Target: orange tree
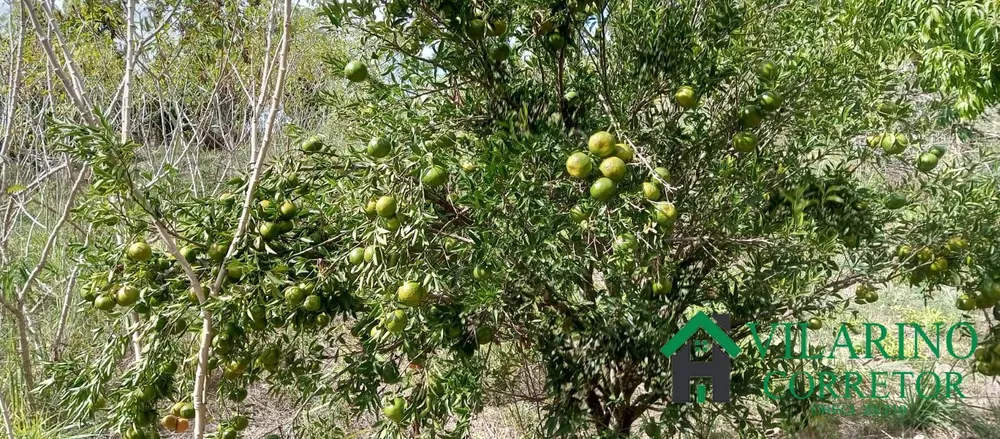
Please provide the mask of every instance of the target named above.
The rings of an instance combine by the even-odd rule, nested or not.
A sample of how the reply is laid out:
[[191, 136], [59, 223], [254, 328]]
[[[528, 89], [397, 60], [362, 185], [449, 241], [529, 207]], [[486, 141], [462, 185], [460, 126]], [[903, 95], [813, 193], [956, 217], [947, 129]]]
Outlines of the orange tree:
[[[72, 390], [56, 390], [82, 416], [108, 405], [107, 422], [134, 438], [154, 435], [157, 418], [167, 430], [183, 431], [194, 412], [190, 377], [203, 367], [217, 383], [221, 407], [197, 408], [219, 423], [220, 437], [235, 437], [247, 422], [238, 410], [252, 382], [293, 389], [306, 401], [319, 397], [378, 413], [380, 438], [420, 433], [459, 438], [490, 398], [516, 398], [524, 393], [507, 369], [510, 356], [544, 372], [544, 408], [540, 431], [549, 436], [625, 436], [643, 422], [652, 436], [690, 429], [704, 405], [670, 405], [669, 361], [657, 351], [696, 308], [729, 312], [735, 323], [817, 320], [834, 309], [873, 302], [880, 285], [905, 280], [934, 295], [951, 286], [968, 292], [957, 305], [964, 309], [991, 308], [1000, 297], [990, 278], [996, 215], [996, 183], [980, 169], [993, 158], [975, 151], [965, 162], [923, 142], [926, 133], [940, 128], [936, 102], [918, 95], [886, 6], [863, 2], [804, 2], [787, 5], [645, 0], [630, 2], [395, 2], [330, 3], [321, 9], [333, 29], [357, 39], [363, 49], [354, 60], [329, 59], [352, 86], [323, 100], [350, 128], [326, 139], [298, 131], [301, 151], [279, 157], [256, 178], [233, 178], [219, 194], [195, 194], [167, 172], [154, 179], [137, 171], [132, 144], [119, 142], [107, 129], [61, 126], [52, 133], [95, 168], [91, 202], [79, 213], [97, 224], [115, 224], [127, 239], [97, 241], [84, 251], [89, 278], [82, 296], [122, 328], [106, 344], [106, 355], [90, 366], [65, 361], [49, 368], [59, 382], [73, 381]], [[734, 362], [733, 401], [720, 413], [736, 430], [761, 435], [796, 408], [759, 410], [762, 374], [777, 363]], [[145, 355], [124, 372], [117, 366], [134, 331]], [[252, 195], [248, 234], [239, 237], [239, 195]], [[988, 357], [981, 355], [980, 371], [993, 374]], [[210, 310], [209, 326], [197, 321]]]

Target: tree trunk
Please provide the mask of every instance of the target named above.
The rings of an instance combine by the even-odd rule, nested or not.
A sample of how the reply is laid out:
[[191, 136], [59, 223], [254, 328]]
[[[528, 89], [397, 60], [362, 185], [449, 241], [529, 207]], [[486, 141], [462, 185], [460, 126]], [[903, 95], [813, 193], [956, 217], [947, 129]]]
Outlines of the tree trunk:
[[0, 415], [2, 415], [6, 435], [8, 439], [15, 439], [12, 423], [11, 417], [3, 394], [3, 390], [4, 389], [0, 388]]
[[21, 366], [25, 387], [25, 399], [29, 407], [33, 407], [33, 397], [31, 393], [34, 388], [34, 378], [33, 374], [30, 347], [28, 336], [28, 323], [25, 317], [23, 303], [18, 299], [17, 308], [17, 312], [14, 316], [17, 323], [18, 339], [18, 348], [21, 362]]

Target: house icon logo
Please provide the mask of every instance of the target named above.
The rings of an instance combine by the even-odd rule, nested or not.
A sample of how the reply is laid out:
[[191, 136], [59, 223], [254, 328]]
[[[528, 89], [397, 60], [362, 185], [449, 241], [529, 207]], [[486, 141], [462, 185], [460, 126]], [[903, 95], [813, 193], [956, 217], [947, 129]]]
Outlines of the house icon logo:
[[[690, 386], [692, 378], [710, 378], [712, 383], [712, 402], [728, 402], [730, 398], [731, 359], [739, 355], [741, 350], [728, 334], [731, 328], [730, 314], [716, 314], [711, 317], [700, 311], [690, 321], [661, 348], [661, 352], [666, 356], [671, 358], [671, 367], [673, 384], [672, 403], [690, 403]], [[692, 343], [700, 354], [711, 348], [712, 356], [711, 361], [692, 361]], [[706, 389], [704, 384], [698, 384], [696, 391], [698, 404], [706, 401]], [[711, 338], [712, 342], [701, 340], [690, 340], [702, 329]]]

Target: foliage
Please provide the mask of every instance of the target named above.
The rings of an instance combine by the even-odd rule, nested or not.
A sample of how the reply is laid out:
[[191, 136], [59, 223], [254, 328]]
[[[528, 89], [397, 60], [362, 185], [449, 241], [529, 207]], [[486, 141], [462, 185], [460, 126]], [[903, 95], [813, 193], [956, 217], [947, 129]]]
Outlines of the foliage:
[[[545, 401], [539, 435], [546, 437], [627, 437], [644, 416], [667, 437], [695, 429], [694, 420], [712, 415], [748, 436], [785, 424], [803, 407], [771, 406], [759, 397], [763, 373], [792, 366], [779, 360], [735, 362], [732, 403], [719, 410], [704, 405], [670, 405], [669, 361], [657, 351], [696, 309], [728, 312], [734, 323], [800, 321], [855, 305], [848, 288], [906, 281], [933, 295], [945, 287], [967, 290], [981, 309], [993, 307], [998, 199], [993, 156], [977, 150], [962, 157], [928, 149], [926, 133], [950, 126], [940, 107], [919, 95], [922, 72], [910, 72], [906, 36], [885, 19], [903, 13], [893, 5], [866, 1], [773, 3], [768, 1], [497, 2], [492, 4], [393, 1], [324, 4], [320, 13], [334, 35], [358, 38], [359, 51], [349, 58], [367, 64], [367, 75], [350, 66], [350, 85], [317, 96], [347, 128], [323, 140], [292, 128], [304, 151], [280, 155], [264, 170], [251, 204], [250, 235], [238, 242], [235, 259], [220, 265], [241, 213], [240, 196], [254, 186], [248, 175], [230, 179], [217, 193], [193, 190], [177, 169], [143, 170], [139, 142], [121, 141], [112, 127], [53, 122], [47, 135], [74, 159], [92, 165], [93, 179], [77, 218], [105, 231], [84, 249], [82, 303], [106, 304], [110, 331], [95, 334], [104, 348], [95, 365], [81, 357], [50, 365], [53, 380], [42, 387], [83, 419], [107, 403], [105, 424], [122, 432], [145, 431], [176, 402], [188, 402], [198, 339], [207, 335], [213, 350], [208, 364], [226, 408], [211, 410], [224, 431], [234, 431], [241, 401], [254, 382], [294, 391], [302, 403], [317, 399], [380, 415], [378, 437], [402, 437], [409, 432], [459, 438], [519, 361], [544, 370], [544, 394], [522, 395], [516, 381], [505, 383], [513, 397]], [[624, 177], [608, 170], [590, 136], [603, 130], [614, 136], [612, 153], [627, 163]], [[206, 287], [224, 271], [222, 293], [200, 304], [182, 268], [186, 262]], [[149, 225], [162, 221], [182, 246], [180, 262], [170, 256]], [[579, 179], [565, 173], [567, 157], [588, 150], [594, 166]], [[132, 330], [143, 343], [143, 360], [120, 368]], [[602, 175], [616, 181], [606, 202], [592, 196], [591, 184]], [[126, 250], [135, 241], [153, 245], [152, 258], [128, 258]], [[120, 306], [122, 287], [138, 287], [142, 298], [133, 305]], [[211, 310], [215, 332], [201, 335], [200, 311]], [[343, 72], [349, 57], [330, 52], [327, 68]], [[931, 170], [917, 168], [917, 156], [941, 153]], [[673, 95], [684, 85], [694, 90], [694, 102]], [[995, 374], [985, 356], [979, 371]], [[745, 330], [733, 337], [748, 345]]]

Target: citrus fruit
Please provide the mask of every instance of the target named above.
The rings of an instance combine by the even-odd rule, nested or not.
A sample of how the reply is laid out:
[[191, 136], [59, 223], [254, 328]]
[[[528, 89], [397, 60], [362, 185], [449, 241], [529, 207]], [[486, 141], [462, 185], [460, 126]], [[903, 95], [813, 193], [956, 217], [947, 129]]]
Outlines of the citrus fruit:
[[129, 258], [135, 261], [142, 262], [147, 261], [151, 257], [152, 253], [152, 249], [147, 243], [143, 242], [136, 242], [131, 244], [127, 250], [127, 254]]
[[554, 33], [547, 36], [546, 43], [547, 47], [553, 50], [557, 51], [565, 47], [566, 43], [565, 37], [558, 33]]
[[944, 271], [948, 269], [949, 263], [947, 259], [943, 257], [939, 257], [930, 264], [929, 269], [932, 273], [939, 273]]
[[956, 252], [960, 251], [964, 249], [969, 245], [966, 239], [960, 236], [953, 236], [948, 239], [946, 245], [947, 249], [951, 251]]
[[909, 256], [912, 252], [912, 248], [910, 246], [906, 245], [902, 245], [897, 248], [896, 256], [900, 258], [905, 258]]
[[493, 20], [489, 25], [487, 30], [490, 36], [501, 36], [507, 33], [507, 22], [504, 20]]
[[908, 200], [904, 197], [896, 194], [891, 194], [888, 198], [885, 203], [886, 208], [893, 210], [900, 209], [908, 204]]
[[768, 60], [761, 63], [758, 67], [757, 72], [758, 76], [764, 79], [774, 79], [778, 77], [779, 71], [778, 66], [772, 61]]
[[258, 231], [262, 237], [266, 240], [272, 240], [276, 238], [281, 234], [278, 228], [274, 223], [270, 222], [264, 222], [258, 227]]
[[608, 157], [615, 154], [617, 142], [615, 136], [606, 131], [598, 131], [590, 136], [588, 140], [588, 148], [590, 153], [602, 158]]
[[928, 152], [929, 153], [924, 153], [919, 156], [917, 162], [917, 166], [918, 170], [925, 173], [929, 172], [935, 168], [938, 163], [938, 156]]
[[486, 24], [483, 20], [479, 19], [472, 19], [468, 24], [466, 28], [466, 34], [470, 39], [475, 40], [480, 40], [484, 38], [486, 30]]
[[210, 259], [216, 262], [221, 262], [225, 257], [228, 250], [228, 246], [224, 243], [218, 242], [210, 245], [207, 253]]
[[748, 153], [755, 150], [757, 142], [756, 137], [751, 133], [747, 131], [741, 131], [734, 135], [733, 142], [734, 149], [741, 153]]
[[627, 252], [635, 250], [637, 247], [637, 242], [635, 236], [631, 234], [622, 234], [617, 236], [613, 244], [614, 250], [617, 252]]
[[377, 217], [376, 200], [369, 200], [364, 207], [364, 212], [367, 218], [371, 220]]
[[398, 216], [394, 216], [390, 218], [387, 218], [385, 222], [385, 227], [387, 230], [394, 231], [398, 230], [401, 224]]
[[602, 177], [595, 181], [591, 186], [589, 191], [591, 196], [595, 199], [602, 202], [610, 200], [616, 193], [617, 187], [614, 181], [606, 177]]
[[374, 158], [383, 158], [390, 154], [391, 150], [391, 145], [387, 139], [380, 137], [373, 137], [367, 145], [367, 153]]
[[422, 183], [430, 187], [439, 187], [445, 184], [448, 179], [448, 172], [443, 167], [435, 165], [424, 171], [421, 177]]
[[880, 142], [884, 152], [888, 155], [895, 155], [904, 152], [908, 144], [908, 140], [904, 134], [884, 133], [881, 138], [881, 142]]
[[311, 312], [315, 312], [320, 310], [322, 306], [321, 298], [317, 295], [308, 295], [304, 300], [302, 304], [302, 308], [307, 311]]
[[570, 211], [570, 216], [573, 221], [578, 223], [589, 219], [590, 213], [580, 206], [574, 206]]
[[663, 167], [656, 167], [654, 170], [655, 174], [660, 177], [660, 178], [666, 182], [669, 182], [671, 178], [671, 174], [669, 170]]
[[364, 250], [363, 254], [363, 258], [365, 262], [370, 262], [374, 259], [376, 250], [376, 247], [373, 245], [369, 246], [367, 246]]
[[171, 432], [176, 432], [178, 418], [174, 415], [171, 414], [166, 416], [161, 419], [161, 425], [167, 430]]
[[389, 332], [394, 333], [400, 333], [405, 329], [407, 322], [407, 316], [405, 311], [400, 309], [389, 313], [384, 319], [384, 325]]
[[579, 178], [586, 178], [592, 170], [592, 162], [590, 158], [586, 153], [581, 152], [577, 152], [569, 156], [566, 162], [566, 170], [572, 177]]
[[976, 308], [976, 300], [971, 297], [964, 294], [959, 296], [956, 300], [956, 308], [962, 311], [970, 311]]
[[245, 371], [246, 367], [244, 364], [236, 361], [232, 361], [224, 368], [223, 372], [224, 378], [232, 379], [240, 376]]
[[652, 292], [658, 295], [669, 294], [672, 290], [672, 282], [669, 280], [658, 280], [652, 283]]
[[602, 174], [616, 183], [622, 181], [626, 174], [627, 169], [624, 161], [620, 158], [616, 156], [606, 158], [602, 161], [599, 167]]
[[978, 287], [983, 294], [985, 296], [991, 300], [1000, 300], [1000, 283], [992, 279], [988, 278], [984, 278], [980, 283]]
[[138, 289], [134, 287], [130, 286], [122, 286], [117, 292], [115, 298], [118, 304], [119, 305], [125, 307], [130, 306], [136, 303], [140, 297], [140, 293]]
[[287, 233], [293, 230], [294, 226], [291, 220], [282, 220], [275, 224], [279, 233]]
[[928, 247], [923, 247], [917, 254], [917, 259], [923, 262], [928, 262], [934, 258], [934, 254], [932, 250]]
[[241, 415], [237, 415], [230, 419], [229, 423], [234, 430], [241, 431], [247, 428], [249, 424], [249, 421], [247, 417]]
[[476, 340], [479, 345], [484, 345], [489, 344], [493, 342], [495, 338], [495, 329], [488, 327], [478, 327], [476, 330]]
[[782, 101], [782, 97], [776, 92], [771, 91], [767, 91], [762, 93], [759, 99], [760, 107], [768, 111], [772, 111], [776, 110], [781, 107]]
[[116, 306], [115, 299], [108, 295], [101, 295], [94, 298], [93, 306], [97, 309], [105, 311], [111, 310]]
[[181, 416], [181, 412], [183, 408], [185, 403], [183, 402], [176, 402], [171, 406], [170, 410], [170, 414], [175, 415], [173, 416], [179, 417]]
[[644, 182], [642, 186], [643, 194], [646, 199], [651, 201], [655, 201], [659, 200], [662, 195], [658, 184], [651, 182]]
[[634, 156], [634, 152], [631, 147], [623, 143], [618, 143], [616, 147], [614, 155], [619, 158], [625, 163], [629, 163], [633, 160]]
[[490, 272], [488, 268], [478, 266], [473, 269], [473, 275], [474, 279], [480, 280], [484, 280], [490, 278]]
[[501, 42], [491, 46], [489, 50], [489, 56], [492, 60], [497, 62], [502, 61], [510, 57], [511, 52], [511, 48], [506, 42]]
[[300, 304], [304, 300], [305, 296], [305, 292], [300, 288], [296, 286], [291, 286], [286, 289], [284, 295], [285, 300], [289, 305], [296, 306]]
[[822, 329], [823, 325], [823, 320], [817, 317], [813, 317], [808, 320], [808, 328], [811, 330], [817, 330]]
[[405, 402], [402, 398], [396, 397], [391, 404], [383, 408], [383, 412], [387, 419], [393, 422], [398, 423], [402, 421], [404, 417], [405, 411]]
[[322, 150], [324, 146], [323, 142], [321, 138], [316, 136], [312, 136], [304, 141], [301, 145], [302, 151], [307, 153], [318, 152]]
[[928, 152], [940, 158], [944, 156], [947, 150], [945, 146], [940, 145], [936, 145], [931, 148]]
[[675, 103], [681, 107], [690, 109], [697, 105], [697, 101], [695, 92], [693, 88], [689, 86], [682, 86], [675, 92], [674, 99]]
[[357, 83], [366, 80], [368, 77], [368, 69], [366, 65], [358, 60], [348, 62], [344, 69], [344, 75], [349, 81]]
[[678, 216], [677, 208], [672, 203], [666, 202], [657, 202], [654, 207], [654, 221], [658, 224], [671, 224], [675, 222]]
[[744, 107], [740, 111], [739, 118], [741, 123], [744, 127], [753, 128], [758, 126], [762, 123], [763, 116], [759, 107], [755, 105], [749, 105]]
[[873, 289], [873, 290], [868, 291], [868, 292], [865, 299], [868, 303], [874, 303], [878, 301], [879, 297], [879, 296], [878, 292]]
[[399, 302], [409, 306], [418, 306], [424, 299], [424, 292], [422, 287], [418, 282], [412, 281], [406, 281], [397, 290], [397, 298]]
[[364, 262], [365, 250], [359, 247], [352, 250], [347, 255], [347, 262], [349, 262], [353, 265], [361, 265], [362, 262]]
[[178, 414], [181, 418], [188, 419], [193, 419], [195, 415], [195, 406], [191, 403], [183, 403], [179, 410]]
[[134, 426], [122, 433], [122, 439], [145, 439], [145, 435], [143, 431]]
[[198, 256], [198, 246], [191, 244], [193, 245], [186, 245], [179, 250], [180, 254], [186, 261], [190, 262], [195, 260]]
[[376, 205], [376, 211], [378, 215], [384, 218], [390, 218], [395, 216], [397, 207], [397, 203], [395, 198], [391, 196], [382, 196], [377, 200]]
[[280, 218], [285, 219], [289, 219], [294, 217], [298, 212], [298, 208], [295, 204], [290, 201], [286, 201], [279, 207], [279, 212]]

